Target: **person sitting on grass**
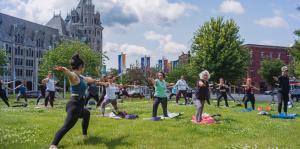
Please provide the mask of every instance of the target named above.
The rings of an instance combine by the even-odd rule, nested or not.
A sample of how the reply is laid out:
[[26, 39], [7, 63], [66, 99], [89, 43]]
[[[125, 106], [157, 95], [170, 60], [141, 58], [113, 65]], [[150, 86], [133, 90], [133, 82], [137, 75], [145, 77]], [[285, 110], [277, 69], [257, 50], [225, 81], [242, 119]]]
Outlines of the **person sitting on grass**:
[[84, 97], [87, 87], [87, 83], [92, 83], [96, 82], [96, 80], [89, 77], [86, 77], [82, 76], [82, 72], [83, 73], [85, 68], [84, 65], [84, 61], [80, 58], [79, 54], [76, 54], [72, 56], [70, 64], [72, 70], [67, 69], [66, 67], [58, 66], [56, 66], [54, 70], [61, 71], [67, 76], [70, 83], [71, 93], [71, 98], [68, 102], [66, 108], [67, 116], [65, 120], [64, 124], [57, 132], [54, 138], [50, 147], [50, 149], [57, 149], [57, 147], [60, 141], [63, 137], [77, 122], [79, 118], [82, 118], [82, 128], [83, 138], [87, 138], [87, 132], [89, 124], [90, 118], [90, 112], [86, 109], [84, 107]]
[[167, 88], [168, 86], [172, 86], [175, 84], [173, 83], [167, 83], [165, 80], [165, 74], [162, 72], [158, 72], [157, 75], [158, 79], [149, 78], [149, 82], [150, 80], [152, 84], [153, 84], [155, 89], [154, 94], [154, 101], [153, 105], [152, 116], [153, 118], [157, 117], [157, 113], [158, 107], [161, 102], [162, 106], [164, 117], [170, 117], [168, 116], [167, 103], [168, 103], [167, 99], [167, 95], [166, 93], [168, 89]]
[[100, 107], [100, 111], [103, 116], [104, 116], [105, 112], [105, 109], [106, 105], [111, 104], [112, 104], [113, 107], [116, 113], [120, 112], [118, 111], [117, 102], [117, 98], [116, 93], [118, 89], [119, 91], [119, 85], [115, 83], [114, 82], [115, 78], [112, 76], [108, 76], [107, 78], [107, 82], [99, 82], [96, 84], [105, 86], [106, 90], [106, 94], [104, 98], [104, 100], [101, 105]]
[[196, 107], [196, 120], [197, 122], [201, 122], [202, 120], [202, 112], [203, 114], [204, 105], [205, 101], [208, 101], [209, 95], [209, 85], [208, 81], [210, 77], [210, 75], [208, 71], [206, 70], [204, 71], [202, 71], [199, 75], [199, 79], [196, 84], [195, 94], [195, 98], [194, 102]]
[[259, 90], [259, 89], [252, 85], [252, 80], [251, 78], [247, 78], [246, 83], [245, 85], [241, 85], [243, 86], [245, 90], [244, 103], [245, 109], [247, 109], [247, 105], [248, 101], [250, 101], [252, 105], [252, 108], [254, 111], [255, 107], [255, 101], [254, 90], [260, 91]]

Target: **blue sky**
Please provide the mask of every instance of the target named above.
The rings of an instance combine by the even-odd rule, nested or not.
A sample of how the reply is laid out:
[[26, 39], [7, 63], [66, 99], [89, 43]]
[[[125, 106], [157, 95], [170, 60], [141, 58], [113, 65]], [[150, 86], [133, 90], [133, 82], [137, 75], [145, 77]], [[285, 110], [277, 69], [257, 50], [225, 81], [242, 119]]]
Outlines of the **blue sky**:
[[[151, 65], [155, 65], [158, 59], [164, 56], [171, 60], [176, 60], [178, 56], [182, 51], [186, 52], [190, 47], [193, 34], [203, 23], [213, 17], [223, 16], [227, 19], [231, 18], [235, 20], [240, 27], [240, 34], [246, 43], [275, 45], [284, 46], [289, 46], [294, 42], [295, 38], [293, 31], [300, 27], [300, 11], [296, 11], [296, 7], [300, 5], [300, 0], [203, 0], [127, 0], [93, 0], [97, 10], [101, 12], [101, 17], [104, 28], [103, 37], [104, 50], [111, 59], [107, 62], [108, 68], [112, 67], [117, 68], [117, 55], [124, 51], [127, 55], [127, 66], [137, 60], [139, 61], [141, 56], [146, 54], [151, 56]], [[79, 0], [49, 0], [45, 1], [35, 0], [0, 0], [0, 12], [22, 18], [42, 24], [44, 24], [53, 17], [53, 12], [61, 13], [64, 18], [72, 8], [76, 7]]]

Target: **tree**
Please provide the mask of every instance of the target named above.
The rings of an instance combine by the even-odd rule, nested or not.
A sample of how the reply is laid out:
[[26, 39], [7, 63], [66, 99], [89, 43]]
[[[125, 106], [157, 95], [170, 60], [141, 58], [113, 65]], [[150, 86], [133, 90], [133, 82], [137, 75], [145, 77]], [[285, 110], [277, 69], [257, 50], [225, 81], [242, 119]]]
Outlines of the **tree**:
[[294, 70], [294, 74], [299, 77], [300, 75], [300, 30], [296, 30], [294, 33], [298, 38], [299, 39], [295, 40], [295, 42], [293, 46], [289, 49], [289, 51], [293, 57], [293, 60], [291, 65], [293, 66]]
[[[93, 50], [87, 45], [83, 43], [77, 42], [61, 42], [57, 47], [52, 50], [50, 50], [46, 53], [44, 55], [42, 60], [42, 64], [40, 66], [41, 70], [40, 73], [44, 78], [48, 72], [53, 70], [54, 66], [58, 65], [68, 67], [70, 66], [70, 60], [72, 56], [76, 53], [79, 53], [82, 59], [84, 60], [85, 64], [85, 75], [94, 76], [99, 76], [99, 72], [97, 71], [101, 70], [101, 65], [102, 67], [101, 61], [103, 57], [104, 56], [100, 53]], [[57, 73], [54, 71], [56, 77], [58, 77], [61, 81], [64, 77], [62, 73]]]
[[275, 59], [271, 60], [267, 59], [263, 61], [262, 60], [262, 64], [260, 68], [259, 73], [266, 82], [267, 83], [273, 87], [275, 86], [275, 81], [273, 77], [275, 76], [276, 77], [280, 75], [281, 73], [281, 67], [283, 67], [285, 65], [284, 62], [278, 59]]
[[3, 74], [4, 70], [4, 68], [7, 64], [7, 58], [6, 51], [4, 49], [0, 49], [0, 74]]
[[167, 82], [171, 82], [176, 83], [176, 81], [180, 79], [181, 76], [184, 76], [186, 81], [189, 85], [190, 87], [194, 87], [196, 82], [199, 78], [198, 73], [192, 69], [191, 65], [189, 64], [185, 64], [183, 65], [179, 65], [175, 68], [173, 69], [167, 74], [166, 79]]
[[224, 21], [222, 17], [212, 18], [207, 22], [194, 33], [194, 35], [191, 47], [192, 57], [192, 68], [196, 70], [198, 73], [204, 70], [208, 70], [211, 74], [211, 81], [217, 81], [221, 77], [230, 82], [236, 82], [242, 79], [246, 74], [249, 64], [250, 59], [250, 55], [247, 49], [243, 44], [244, 41], [240, 38], [239, 32], [239, 28], [236, 23], [232, 19]]

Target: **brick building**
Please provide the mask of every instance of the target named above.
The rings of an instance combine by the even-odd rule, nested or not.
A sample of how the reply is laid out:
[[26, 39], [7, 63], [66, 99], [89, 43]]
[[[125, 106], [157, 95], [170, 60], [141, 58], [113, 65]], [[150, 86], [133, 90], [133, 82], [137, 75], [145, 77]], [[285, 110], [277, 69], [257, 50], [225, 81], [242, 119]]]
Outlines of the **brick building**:
[[250, 65], [247, 76], [252, 78], [254, 83], [255, 83], [255, 86], [260, 87], [265, 86], [265, 84], [258, 72], [260, 68], [261, 64], [261, 62], [265, 59], [278, 59], [282, 60], [285, 64], [288, 64], [291, 60], [292, 58], [287, 49], [288, 49], [288, 47], [276, 46], [263, 45], [251, 44], [247, 44], [245, 45], [250, 51]]

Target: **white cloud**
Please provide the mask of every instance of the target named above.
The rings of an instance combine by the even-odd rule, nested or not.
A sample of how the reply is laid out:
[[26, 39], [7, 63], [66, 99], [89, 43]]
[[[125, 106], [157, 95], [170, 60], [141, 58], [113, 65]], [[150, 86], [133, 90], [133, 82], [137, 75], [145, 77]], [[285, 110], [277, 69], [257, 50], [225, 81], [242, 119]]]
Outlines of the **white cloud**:
[[[103, 20], [105, 20], [104, 25], [107, 23], [109, 27], [116, 25], [122, 25], [127, 26], [131, 24], [140, 22], [158, 24], [162, 25], [169, 24], [175, 21], [188, 13], [189, 9], [190, 10], [198, 9], [196, 7], [188, 3], [182, 2], [170, 2], [170, 0], [107, 0], [93, 0], [97, 10], [101, 12]], [[1, 1], [0, 6], [5, 8], [1, 8], [0, 12], [12, 15], [32, 21], [44, 24], [51, 19], [54, 11], [57, 13], [61, 12], [63, 17], [65, 17], [67, 13], [71, 11], [71, 9], [76, 7], [79, 1], [80, 0], [48, 0], [44, 1], [38, 0], [29, 0], [25, 1], [21, 0], [11, 0], [9, 1]]]
[[161, 50], [169, 54], [178, 54], [182, 52], [183, 51], [187, 51], [187, 47], [184, 45], [176, 42], [172, 40], [172, 35], [168, 34], [169, 35], [164, 35], [157, 33], [153, 31], [149, 31], [145, 33], [144, 36], [147, 40], [154, 40], [159, 42], [159, 50]]
[[283, 20], [285, 19], [279, 16], [276, 16], [272, 17], [262, 18], [258, 20], [253, 21], [257, 24], [265, 27], [274, 28], [283, 28], [288, 27], [288, 24], [286, 20]]
[[52, 17], [54, 12], [58, 13], [60, 12], [65, 16], [71, 9], [77, 5], [77, 2], [73, 0], [49, 0], [45, 1], [35, 0], [30, 0], [26, 1], [20, 0], [13, 0], [11, 1], [6, 1], [4, 5], [8, 7], [3, 8], [0, 10], [1, 12], [31, 21], [43, 24], [47, 23]]
[[242, 14], [245, 12], [245, 11], [241, 3], [235, 0], [226, 0], [222, 2], [219, 8], [220, 12], [227, 13]]
[[110, 42], [106, 42], [104, 46], [103, 50], [109, 53], [113, 53], [120, 54], [122, 52], [129, 56], [140, 56], [149, 55], [149, 51], [144, 47], [136, 45], [126, 44], [128, 43], [123, 44], [119, 44]]
[[300, 19], [300, 15], [298, 14], [294, 14], [292, 13], [288, 15], [290, 18], [298, 20]]

